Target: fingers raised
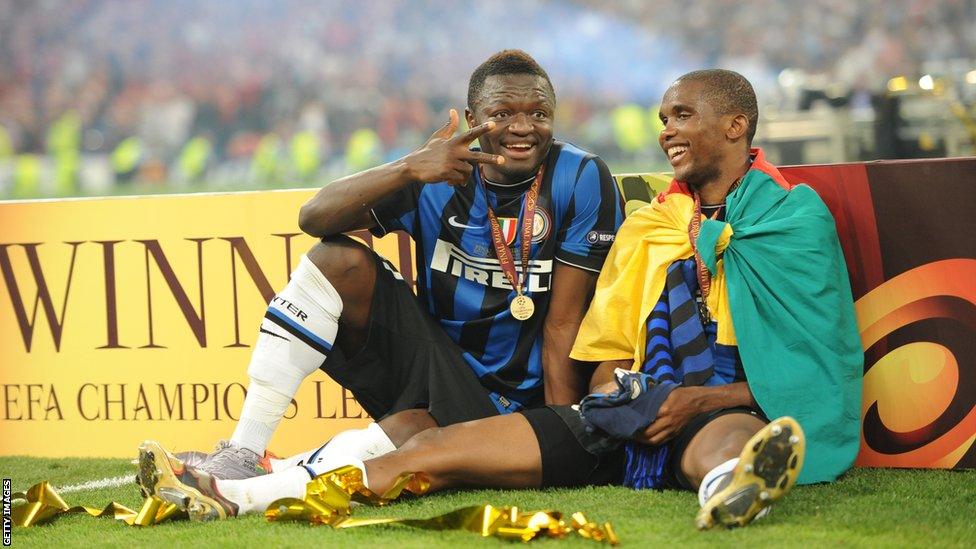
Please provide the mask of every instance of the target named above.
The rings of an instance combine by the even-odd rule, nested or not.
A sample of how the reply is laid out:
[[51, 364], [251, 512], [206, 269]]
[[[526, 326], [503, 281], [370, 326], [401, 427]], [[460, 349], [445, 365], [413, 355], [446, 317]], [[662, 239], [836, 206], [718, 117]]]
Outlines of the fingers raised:
[[461, 158], [469, 162], [473, 162], [481, 164], [504, 164], [505, 160], [504, 156], [486, 153], [472, 150]]
[[489, 121], [470, 129], [454, 138], [455, 141], [459, 143], [469, 144], [482, 135], [492, 130], [495, 126], [495, 121]]
[[455, 109], [450, 109], [449, 114], [449, 121], [443, 126], [434, 132], [433, 137], [439, 137], [437, 138], [448, 139], [452, 137], [457, 129], [459, 121], [459, 115]]

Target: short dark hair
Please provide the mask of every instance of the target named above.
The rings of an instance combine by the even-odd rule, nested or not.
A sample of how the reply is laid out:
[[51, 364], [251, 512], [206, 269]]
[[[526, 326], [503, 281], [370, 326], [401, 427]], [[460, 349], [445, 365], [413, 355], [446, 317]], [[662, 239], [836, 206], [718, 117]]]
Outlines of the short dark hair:
[[476, 68], [470, 77], [467, 98], [468, 107], [473, 110], [475, 104], [480, 98], [486, 79], [491, 76], [518, 74], [525, 74], [534, 75], [542, 78], [547, 82], [554, 99], [555, 93], [550, 78], [544, 69], [525, 51], [516, 49], [508, 49], [497, 52]]
[[755, 92], [749, 81], [739, 73], [724, 69], [708, 69], [690, 72], [678, 78], [676, 82], [687, 81], [694, 81], [703, 83], [702, 96], [721, 114], [744, 114], [748, 120], [747, 142], [750, 146], [755, 135], [758, 122], [758, 106]]

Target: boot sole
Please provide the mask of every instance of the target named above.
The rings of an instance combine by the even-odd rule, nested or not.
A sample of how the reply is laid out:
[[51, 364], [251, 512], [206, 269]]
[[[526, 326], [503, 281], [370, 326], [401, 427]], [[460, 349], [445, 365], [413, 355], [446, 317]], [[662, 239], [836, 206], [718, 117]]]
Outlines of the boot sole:
[[139, 472], [137, 478], [144, 494], [148, 493], [176, 506], [187, 513], [191, 521], [210, 521], [226, 518], [226, 512], [220, 504], [194, 487], [182, 483], [179, 479], [179, 475], [174, 468], [167, 451], [154, 441], [145, 441], [139, 447]]
[[696, 517], [696, 525], [701, 531], [719, 525], [728, 528], [745, 526], [761, 511], [787, 494], [795, 483], [802, 467], [805, 451], [805, 441], [802, 429], [793, 418], [783, 417], [775, 420], [754, 435], [744, 447], [734, 471], [731, 482], [708, 500]]

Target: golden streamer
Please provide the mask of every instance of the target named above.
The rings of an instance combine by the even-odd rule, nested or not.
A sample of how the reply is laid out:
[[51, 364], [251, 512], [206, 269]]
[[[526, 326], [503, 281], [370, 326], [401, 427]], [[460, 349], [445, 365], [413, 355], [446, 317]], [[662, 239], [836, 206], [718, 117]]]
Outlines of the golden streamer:
[[391, 518], [358, 520], [354, 519], [346, 519], [333, 527], [338, 528], [348, 528], [380, 524], [397, 524], [430, 530], [460, 530], [472, 532], [484, 537], [497, 537], [503, 539], [527, 542], [540, 537], [561, 539], [574, 532], [583, 538], [615, 545], [619, 544], [619, 539], [609, 522], [601, 526], [588, 520], [581, 512], [574, 513], [569, 524], [562, 520], [562, 514], [557, 511], [522, 511], [517, 507], [496, 507], [488, 504], [463, 508], [441, 515], [427, 519], [401, 519]]
[[526, 542], [539, 537], [562, 538], [574, 532], [582, 538], [618, 545], [619, 539], [609, 522], [601, 525], [591, 521], [581, 512], [574, 513], [567, 525], [559, 511], [522, 511], [515, 507], [497, 507], [490, 505], [466, 507], [428, 519], [407, 519], [393, 518], [351, 519], [352, 502], [383, 506], [398, 498], [405, 491], [419, 496], [429, 491], [429, 480], [421, 473], [405, 473], [400, 475], [392, 488], [380, 496], [367, 489], [362, 481], [362, 472], [355, 467], [347, 466], [316, 477], [307, 486], [306, 495], [303, 499], [285, 498], [273, 502], [264, 514], [269, 521], [305, 521], [314, 524], [326, 524], [338, 529], [384, 524], [397, 524], [429, 530], [457, 530], [474, 532], [484, 537], [495, 537]]
[[404, 473], [399, 476], [391, 489], [381, 495], [375, 494], [363, 484], [361, 470], [353, 466], [345, 466], [318, 476], [307, 484], [305, 497], [301, 499], [293, 498], [284, 498], [274, 501], [264, 513], [269, 521], [303, 520], [316, 524], [327, 524], [336, 527], [350, 516], [352, 502], [377, 506], [383, 506], [396, 499], [405, 491], [420, 496], [429, 490], [429, 480], [421, 473]]
[[[319, 476], [309, 482], [304, 499], [284, 498], [273, 502], [264, 514], [269, 521], [305, 521], [314, 524], [327, 524], [337, 529], [360, 527], [379, 524], [397, 524], [429, 530], [456, 530], [473, 532], [485, 537], [527, 541], [541, 537], [562, 538], [574, 533], [584, 538], [616, 545], [620, 542], [610, 523], [599, 524], [589, 521], [583, 513], [574, 513], [567, 524], [558, 511], [523, 511], [516, 507], [475, 506], [458, 509], [429, 519], [404, 519], [396, 518], [352, 519], [351, 512], [354, 503], [384, 506], [397, 499], [404, 493], [423, 495], [429, 490], [430, 482], [423, 473], [404, 473], [399, 476], [391, 489], [381, 495], [372, 492], [362, 483], [362, 473], [358, 468], [347, 466]], [[47, 481], [42, 481], [26, 491], [13, 494], [12, 518], [15, 525], [23, 527], [37, 526], [67, 513], [86, 513], [95, 518], [110, 516], [131, 526], [152, 526], [171, 519], [186, 518], [186, 514], [175, 505], [152, 496], [146, 499], [138, 512], [112, 501], [103, 510], [81, 506], [70, 507]]]
[[151, 526], [182, 514], [177, 507], [154, 496], [146, 499], [138, 512], [116, 502], [110, 502], [103, 510], [81, 506], [69, 507], [52, 486], [45, 480], [22, 492], [15, 493], [11, 497], [14, 504], [11, 514], [14, 524], [23, 527], [29, 527], [44, 523], [64, 514], [84, 512], [95, 518], [109, 516], [132, 526]]

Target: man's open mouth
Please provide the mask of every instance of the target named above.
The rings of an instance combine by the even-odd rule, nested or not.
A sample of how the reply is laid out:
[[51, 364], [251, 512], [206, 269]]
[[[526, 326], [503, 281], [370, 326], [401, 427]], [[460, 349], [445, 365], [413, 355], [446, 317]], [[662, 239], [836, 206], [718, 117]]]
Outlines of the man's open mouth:
[[503, 147], [507, 154], [505, 155], [511, 157], [514, 159], [520, 159], [529, 158], [535, 150], [535, 143], [523, 143], [512, 143], [504, 144]]
[[688, 150], [688, 146], [682, 145], [672, 145], [667, 150], [667, 154], [669, 161], [672, 165], [672, 166], [680, 162], [685, 155]]

